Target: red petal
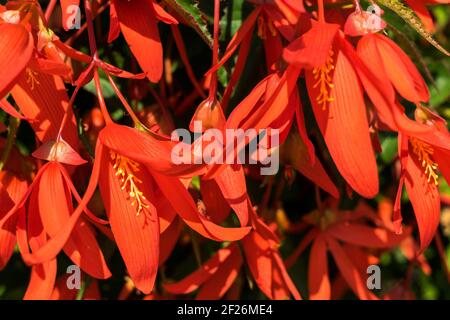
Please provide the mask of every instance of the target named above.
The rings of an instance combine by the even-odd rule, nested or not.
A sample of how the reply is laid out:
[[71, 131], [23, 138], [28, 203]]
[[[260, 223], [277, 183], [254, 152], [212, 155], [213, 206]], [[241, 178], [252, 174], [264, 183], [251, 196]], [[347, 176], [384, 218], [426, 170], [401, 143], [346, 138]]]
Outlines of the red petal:
[[119, 36], [120, 32], [120, 25], [115, 6], [115, 4], [112, 0], [110, 3], [110, 24], [108, 36], [108, 43], [110, 43], [114, 41]]
[[346, 223], [339, 223], [341, 224], [336, 224], [327, 229], [327, 233], [339, 240], [352, 244], [364, 247], [377, 248], [390, 248], [399, 244], [408, 234], [404, 232], [402, 236], [400, 236], [392, 232], [382, 228], [374, 228], [359, 224], [354, 223], [350, 224]]
[[[109, 150], [105, 149], [102, 156], [102, 170], [99, 177], [99, 185], [106, 211], [108, 215], [112, 231], [122, 257], [129, 273], [133, 281], [138, 289], [147, 294], [152, 291], [158, 268], [159, 246], [159, 220], [156, 214], [155, 208], [151, 202], [153, 194], [151, 188], [145, 183], [140, 184], [139, 188], [143, 193], [147, 201], [148, 208], [143, 208], [139, 215], [137, 213], [136, 203], [133, 207], [129, 194], [130, 191], [122, 189], [122, 184], [120, 178], [116, 175], [116, 171], [113, 167]], [[142, 181], [148, 181], [150, 177], [144, 166], [138, 171], [134, 173], [135, 177]]]
[[241, 226], [245, 226], [248, 224], [249, 214], [249, 207], [246, 184], [243, 169], [241, 165], [225, 165], [225, 169], [214, 178], [221, 191], [223, 196], [230, 206], [235, 212], [239, 219]]
[[329, 300], [331, 296], [331, 289], [329, 276], [328, 271], [328, 266], [327, 251], [326, 242], [324, 236], [318, 236], [313, 243], [310, 253], [309, 270], [308, 276], [309, 296], [310, 300]]
[[212, 256], [209, 260], [202, 265], [202, 267], [178, 282], [169, 284], [165, 284], [164, 287], [168, 292], [175, 294], [186, 294], [194, 291], [199, 288], [199, 286], [209, 279], [217, 272], [224, 262], [228, 260], [234, 250], [235, 246], [231, 246], [229, 247], [220, 249], [217, 253]]
[[19, 119], [26, 119], [26, 117], [25, 117], [18, 112], [6, 99], [2, 99], [1, 101], [0, 99], [0, 108], [7, 113], [12, 116]]
[[327, 58], [336, 34], [340, 27], [340, 25], [323, 23], [315, 23], [312, 28], [296, 40], [286, 47], [283, 53], [283, 57], [288, 63], [309, 69], [315, 68], [324, 65]]
[[154, 13], [159, 20], [162, 21], [167, 24], [178, 24], [178, 21], [171, 15], [163, 9], [160, 5], [153, 1], [150, 1], [152, 5], [154, 12]]
[[339, 191], [329, 177], [318, 158], [313, 163], [310, 158], [310, 155], [304, 142], [301, 138], [298, 132], [291, 132], [291, 134], [286, 141], [285, 145], [283, 147], [283, 153], [284, 161], [289, 164], [303, 175], [315, 183], [321, 188], [329, 193], [335, 198], [339, 198]]
[[[364, 47], [369, 45], [365, 42], [372, 42], [372, 47], [379, 55], [381, 59], [387, 76], [397, 90], [404, 98], [413, 102], [425, 102], [429, 100], [429, 92], [425, 82], [417, 69], [409, 57], [404, 53], [400, 47], [387, 37], [379, 34], [364, 36], [358, 45]], [[379, 70], [380, 66], [378, 64], [378, 67], [374, 66], [372, 71]], [[371, 51], [372, 56], [375, 51]]]
[[242, 242], [247, 263], [254, 279], [259, 288], [267, 297], [271, 299], [273, 298], [272, 291], [272, 259], [270, 255], [270, 243], [261, 236], [257, 232], [253, 231], [245, 238], [244, 238]]
[[[16, 235], [23, 260], [28, 264], [38, 264], [52, 259], [59, 253], [69, 237], [82, 212], [86, 210], [86, 206], [96, 190], [102, 158], [103, 146], [99, 143], [97, 143], [96, 150], [96, 157], [94, 163], [90, 180], [82, 200], [77, 208], [70, 217], [66, 224], [61, 229], [56, 236], [52, 238], [43, 246], [32, 253], [30, 253], [27, 243], [26, 224], [26, 214], [19, 214], [19, 221]], [[41, 168], [24, 196], [17, 205], [7, 213], [7, 217], [11, 215], [19, 208], [23, 206], [29, 194], [33, 191], [43, 172], [49, 164], [49, 163]]]
[[92, 57], [82, 52], [72, 48], [72, 47], [67, 45], [59, 40], [60, 39], [55, 39], [52, 41], [54, 45], [66, 55], [71, 58], [78, 61], [86, 63], [90, 63], [92, 61]]
[[223, 296], [228, 290], [231, 286], [238, 275], [243, 261], [239, 250], [234, 243], [231, 247], [232, 252], [225, 262], [223, 262], [213, 276], [204, 283], [197, 296], [196, 299], [201, 300], [217, 300], [223, 297]]
[[49, 300], [52, 294], [56, 276], [57, 270], [57, 263], [56, 259], [53, 259], [47, 262], [33, 266], [31, 270], [31, 275], [29, 283], [27, 289], [23, 298], [25, 300]]
[[6, 23], [2, 23], [0, 26], [0, 48], [2, 48], [0, 55], [0, 68], [1, 72], [0, 77], [0, 98], [3, 98], [12, 87], [17, 78], [27, 65], [32, 55], [34, 44], [31, 34], [21, 25]]
[[362, 91], [357, 76], [349, 58], [340, 50], [337, 54], [333, 79], [333, 87], [330, 94], [334, 101], [327, 103], [324, 110], [322, 105], [318, 103], [316, 99], [319, 94], [319, 85], [314, 88], [316, 81], [311, 71], [306, 71], [306, 80], [309, 94], [315, 116], [331, 155], [339, 171], [351, 187], [364, 197], [373, 198], [378, 192], [378, 172], [370, 136], [366, 110]]
[[431, 130], [430, 128], [408, 118], [405, 113], [403, 107], [396, 101], [395, 92], [392, 85], [387, 81], [388, 77], [384, 71], [384, 69], [376, 68], [376, 70], [372, 70], [373, 66], [377, 66], [382, 65], [381, 57], [375, 53], [378, 51], [369, 49], [365, 50], [364, 46], [358, 46], [358, 55], [356, 55], [352, 46], [343, 36], [338, 38], [344, 52], [351, 60], [355, 68], [367, 94], [372, 102], [377, 111], [377, 114], [382, 124], [388, 126], [390, 130], [397, 131], [401, 130], [413, 134], [424, 133]]
[[[59, 76], [53, 76], [41, 73], [34, 74], [36, 81], [33, 87], [27, 82], [28, 78], [27, 72], [23, 72], [18, 80], [17, 85], [10, 91], [21, 112], [28, 118], [34, 120], [30, 123], [33, 128], [39, 140], [44, 142], [56, 138], [59, 132], [59, 130], [65, 111], [68, 107], [69, 100], [64, 83]], [[62, 137], [77, 151], [79, 143], [75, 118], [72, 113], [62, 132]]]
[[173, 221], [160, 236], [159, 265], [163, 265], [164, 263], [169, 257], [176, 245], [178, 240], [181, 233], [182, 227], [181, 221], [179, 218], [175, 218]]
[[49, 59], [45, 59], [34, 57], [30, 60], [28, 67], [33, 70], [39, 70], [39, 72], [51, 75], [55, 75], [65, 77], [70, 77], [72, 72], [71, 67], [65, 63], [60, 61], [56, 61]]
[[378, 298], [370, 292], [367, 288], [366, 282], [362, 279], [359, 272], [345, 252], [339, 243], [331, 237], [327, 237], [327, 244], [342, 275], [355, 294], [362, 300], [375, 300]]
[[228, 203], [224, 198], [220, 189], [218, 185], [214, 179], [202, 179], [201, 182], [200, 191], [202, 196], [202, 200], [204, 203], [208, 214], [211, 218], [213, 222], [219, 224], [225, 220], [228, 216], [230, 212], [230, 207]]
[[[31, 275], [27, 290], [24, 297], [25, 300], [40, 299], [49, 299], [52, 293], [56, 277], [57, 267], [56, 258], [54, 258], [49, 261], [36, 265], [32, 267]], [[31, 195], [29, 207], [28, 223], [27, 227], [24, 220], [20, 217], [20, 225], [17, 230], [27, 230], [30, 249], [36, 251], [47, 243], [47, 236], [41, 222], [39, 214], [38, 203], [38, 194], [35, 190]], [[24, 248], [19, 242], [19, 247], [22, 253]], [[27, 249], [28, 251], [28, 244], [25, 244]], [[17, 235], [19, 241], [19, 232]]]
[[147, 73], [148, 79], [153, 82], [158, 82], [162, 76], [163, 66], [163, 53], [156, 20], [150, 1], [133, 1], [133, 3], [125, 1], [115, 0], [114, 2], [119, 20], [122, 33], [132, 52], [143, 71]]
[[234, 241], [242, 239], [250, 231], [250, 227], [234, 228], [224, 228], [210, 221], [198, 211], [196, 206], [191, 196], [182, 183], [178, 178], [171, 177], [162, 175], [152, 171], [152, 175], [167, 199], [170, 201], [172, 206], [180, 216], [193, 230], [210, 239], [218, 241]]
[[296, 37], [297, 31], [296, 27], [300, 17], [301, 13], [298, 9], [294, 9], [290, 4], [285, 3], [286, 1], [275, 0], [274, 6], [270, 5], [266, 7], [265, 13], [270, 20], [273, 25], [286, 40], [291, 41]]
[[278, 271], [280, 273], [281, 279], [283, 283], [283, 287], [297, 300], [301, 300], [302, 299], [300, 294], [295, 286], [286, 269], [286, 267], [279, 253], [278, 252], [274, 252], [272, 258], [273, 256], [273, 262], [275, 267]]
[[[61, 173], [62, 168], [57, 162], [51, 162], [41, 177], [39, 188], [39, 209], [43, 226], [45, 230], [50, 237], [54, 237], [63, 227], [68, 221], [73, 209], [71, 195]], [[75, 264], [81, 267], [82, 270], [94, 277], [104, 279], [111, 276], [98, 244], [93, 233], [83, 220], [79, 220], [75, 226], [70, 237], [64, 245], [64, 251]]]
[[250, 129], [259, 130], [269, 128], [278, 123], [283, 123], [291, 118], [296, 107], [295, 102], [296, 96], [296, 83], [300, 70], [295, 67], [290, 67], [280, 76], [277, 74], [271, 74], [260, 82], [254, 89], [233, 111], [227, 121], [227, 128], [240, 128], [245, 130]]
[[[18, 215], [16, 214], [5, 220], [3, 216], [13, 207], [15, 203], [19, 202], [21, 198], [27, 191], [27, 183], [24, 181], [19, 179], [7, 171], [2, 171], [0, 174], [0, 221], [2, 225], [0, 229], [0, 270], [2, 270], [6, 265], [13, 253], [16, 240], [15, 232]], [[25, 210], [25, 208], [21, 208], [20, 210]]]
[[192, 164], [184, 164], [176, 165], [172, 160], [172, 151], [176, 143], [165, 138], [161, 138], [149, 133], [145, 133], [133, 128], [115, 124], [108, 124], [99, 134], [99, 140], [110, 149], [131, 159], [139, 163], [145, 164], [149, 165], [151, 169], [165, 174], [185, 176], [186, 175], [193, 176], [199, 174], [204, 170], [203, 166]]
[[[241, 123], [247, 117], [252, 114], [252, 110], [260, 101], [265, 93], [272, 92], [268, 90], [271, 88], [270, 84], [280, 78], [277, 74], [271, 74], [259, 82], [247, 96], [235, 107], [233, 111], [230, 115], [227, 120], [227, 128], [239, 128], [243, 127]], [[244, 128], [247, 129], [247, 127]]]
[[409, 155], [406, 169], [405, 186], [413, 207], [419, 231], [420, 239], [420, 251], [423, 252], [428, 246], [432, 240], [439, 224], [440, 216], [440, 199], [438, 187], [432, 181], [428, 182], [428, 177], [424, 174], [424, 170], [417, 159]]

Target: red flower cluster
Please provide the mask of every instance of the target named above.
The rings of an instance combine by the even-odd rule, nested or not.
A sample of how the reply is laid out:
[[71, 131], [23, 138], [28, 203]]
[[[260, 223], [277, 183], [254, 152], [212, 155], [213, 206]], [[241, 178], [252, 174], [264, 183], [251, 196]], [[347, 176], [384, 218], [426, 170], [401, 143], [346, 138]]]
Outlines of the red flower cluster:
[[[377, 264], [381, 253], [398, 246], [408, 260], [429, 272], [423, 253], [435, 236], [441, 215], [439, 184], [442, 176], [450, 184], [450, 138], [445, 121], [426, 106], [430, 98], [428, 87], [408, 55], [382, 31], [387, 27], [382, 10], [375, 2], [366, 10], [357, 2], [349, 9], [338, 1], [251, 0], [252, 11], [247, 15], [219, 58], [220, 4], [214, 0], [213, 64], [201, 82], [196, 79], [179, 26], [192, 27], [192, 20], [169, 1], [141, 0], [87, 0], [83, 2], [85, 23], [68, 38], [72, 7], [79, 8], [79, 0], [60, 1], [62, 23], [56, 18], [57, 1], [50, 1], [44, 13], [38, 1], [17, 0], [0, 7], [0, 106], [8, 116], [6, 139], [1, 138], [0, 207], [0, 270], [6, 267], [17, 243], [23, 261], [32, 269], [24, 299], [71, 299], [77, 296], [66, 287], [66, 275], [58, 277], [57, 262], [63, 253], [91, 279], [121, 277], [111, 272], [111, 248], [118, 248], [129, 277], [119, 298], [126, 298], [135, 288], [152, 298], [174, 298], [197, 291], [197, 299], [240, 298], [244, 280], [251, 282], [269, 299], [328, 299], [341, 297], [349, 287], [359, 299], [380, 299], [366, 287], [367, 265]], [[278, 129], [280, 142], [271, 149], [279, 150], [286, 177], [263, 177], [246, 164], [175, 164], [171, 154], [177, 143], [170, 138], [175, 118], [187, 118], [186, 108], [199, 105], [187, 121], [202, 121], [204, 129]], [[292, 180], [293, 168], [314, 184], [317, 208], [292, 223], [287, 219], [280, 200], [286, 180]], [[377, 155], [382, 149], [378, 139], [380, 131], [398, 135], [398, 160], [394, 170], [399, 190], [390, 198], [380, 196]], [[169, 88], [173, 70], [160, 38], [158, 23], [170, 25], [171, 34], [192, 85], [192, 95], [179, 96]], [[255, 41], [264, 48], [265, 76], [237, 103], [232, 103], [233, 93], [245, 73]], [[177, 282], [161, 272], [175, 248], [192, 242], [199, 268]], [[131, 73], [111, 64], [109, 51], [122, 35], [136, 63]], [[81, 137], [75, 100], [92, 80], [98, 101], [85, 118]], [[301, 293], [288, 272], [309, 245], [307, 292]], [[29, 157], [13, 144], [19, 122], [28, 123], [34, 132], [36, 146]], [[429, 38], [434, 26], [425, 4], [450, 3], [446, 0], [423, 1], [406, 0]], [[134, 102], [150, 92], [159, 104], [158, 112], [128, 102], [114, 78], [125, 78]], [[102, 79], [110, 87], [131, 119], [119, 123], [112, 115]], [[419, 235], [416, 243], [414, 222], [402, 227], [401, 200], [404, 186], [412, 205]], [[280, 253], [286, 236], [297, 236], [299, 245], [284, 258]], [[219, 93], [218, 70], [232, 64], [228, 85]], [[257, 180], [266, 187], [262, 197], [253, 197], [247, 179]], [[104, 10], [109, 10], [109, 34], [102, 38], [99, 21]], [[93, 279], [84, 298], [100, 298], [98, 282]], [[219, 243], [206, 261], [201, 262], [201, 246]], [[362, 197], [352, 210], [342, 209], [339, 200]], [[74, 41], [86, 31], [89, 55]], [[377, 197], [378, 208], [363, 200]], [[66, 31], [58, 35], [51, 29], [61, 25]], [[337, 268], [330, 276], [329, 256]], [[413, 118], [404, 107], [414, 105]], [[158, 91], [148, 82], [160, 84]]]

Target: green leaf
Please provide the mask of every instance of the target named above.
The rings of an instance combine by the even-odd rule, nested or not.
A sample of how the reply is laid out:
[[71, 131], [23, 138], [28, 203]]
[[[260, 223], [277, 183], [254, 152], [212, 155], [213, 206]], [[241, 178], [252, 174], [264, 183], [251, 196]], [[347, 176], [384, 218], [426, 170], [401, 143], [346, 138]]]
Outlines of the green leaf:
[[200, 190], [201, 185], [200, 184], [200, 180], [199, 176], [194, 176], [191, 181], [191, 183], [194, 188], [194, 189], [199, 190]]
[[450, 8], [447, 6], [435, 6], [431, 8], [433, 15], [436, 19], [436, 23], [439, 28], [443, 28], [449, 23], [450, 17]]
[[220, 20], [221, 34], [221, 41], [228, 41], [227, 37], [233, 36], [238, 30], [242, 23], [244, 12], [243, 8], [244, 4], [244, 0], [233, 0], [224, 10], [224, 14]]
[[[108, 80], [104, 79], [105, 78], [100, 77], [100, 83], [104, 98], [108, 99], [114, 97], [115, 93]], [[94, 82], [94, 80], [90, 80], [92, 81], [90, 82], [84, 86], [84, 89], [93, 94], [93, 95], [97, 95], [96, 90]]]
[[208, 29], [207, 21], [204, 14], [198, 7], [198, 1], [194, 0], [164, 0], [164, 2], [184, 19], [201, 37], [211, 49], [213, 45], [213, 39]]
[[380, 4], [387, 7], [393, 11], [399, 16], [412, 28], [423, 38], [426, 40], [437, 49], [447, 56], [450, 56], [450, 53], [439, 44], [433, 37], [425, 28], [423, 24], [412, 9], [405, 5], [402, 1], [398, 0], [375, 0]]
[[450, 79], [448, 76], [444, 75], [439, 75], [436, 80], [435, 82], [436, 86], [436, 88], [432, 87], [430, 89], [431, 96], [430, 103], [431, 106], [436, 107], [441, 105], [445, 103], [450, 97]]
[[389, 136], [385, 138], [381, 144], [382, 148], [381, 158], [383, 162], [387, 164], [391, 163], [397, 154], [397, 139], [398, 138]]

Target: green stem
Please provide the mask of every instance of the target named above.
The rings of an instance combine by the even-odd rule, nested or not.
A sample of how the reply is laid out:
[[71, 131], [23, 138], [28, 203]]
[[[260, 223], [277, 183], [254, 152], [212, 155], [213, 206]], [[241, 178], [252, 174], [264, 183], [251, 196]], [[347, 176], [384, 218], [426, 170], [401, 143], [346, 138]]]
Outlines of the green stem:
[[77, 294], [75, 299], [78, 300], [83, 300], [83, 299], [85, 292], [91, 281], [91, 280], [90, 276], [86, 275], [85, 274], [85, 278], [81, 285], [81, 286]]

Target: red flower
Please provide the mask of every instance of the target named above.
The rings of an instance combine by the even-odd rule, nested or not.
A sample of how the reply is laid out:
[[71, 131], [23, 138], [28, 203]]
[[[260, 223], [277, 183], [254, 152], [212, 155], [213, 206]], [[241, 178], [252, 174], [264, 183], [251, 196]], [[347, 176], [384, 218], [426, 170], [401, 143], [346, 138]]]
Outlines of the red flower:
[[339, 26], [320, 22], [313, 22], [311, 29], [289, 45], [285, 50], [284, 57], [289, 63], [305, 70], [305, 78], [308, 92], [315, 116], [330, 153], [339, 171], [351, 187], [360, 194], [370, 198], [375, 196], [378, 192], [378, 177], [374, 153], [369, 132], [369, 127], [361, 84], [356, 70], [352, 63], [352, 57], [349, 53], [349, 45], [339, 30]]
[[[171, 151], [174, 143], [164, 138], [159, 138], [152, 133], [145, 133], [131, 128], [110, 123], [100, 132], [96, 152], [96, 157], [90, 183], [80, 208], [84, 207], [86, 201], [91, 197], [98, 181], [113, 234], [131, 277], [137, 288], [146, 293], [151, 293], [156, 275], [158, 266], [159, 246], [160, 218], [170, 222], [173, 218], [173, 209], [177, 212], [187, 225], [207, 238], [223, 241], [232, 241], [240, 239], [249, 232], [249, 227], [235, 228], [224, 228], [211, 222], [199, 212], [193, 200], [180, 179], [174, 175], [194, 175], [204, 168], [188, 165], [175, 166], [171, 160]], [[178, 197], [172, 197], [174, 192]], [[169, 224], [165, 223], [166, 229]]]
[[394, 222], [396, 226], [397, 232], [401, 232], [400, 196], [404, 184], [414, 209], [420, 237], [420, 252], [423, 252], [430, 243], [434, 236], [440, 220], [440, 201], [438, 168], [446, 180], [450, 182], [450, 169], [448, 165], [448, 158], [450, 155], [450, 135], [447, 130], [445, 121], [425, 108], [419, 106], [416, 110], [416, 120], [425, 124], [434, 129], [434, 136], [425, 141], [419, 137], [403, 133], [399, 133], [399, 155], [402, 169], [396, 201], [394, 217]]
[[390, 39], [380, 34], [372, 34], [363, 36], [359, 41], [357, 52], [366, 65], [373, 73], [378, 74], [384, 85], [387, 86], [389, 82], [401, 96], [410, 101], [415, 102], [427, 102], [429, 99], [429, 91], [423, 79], [415, 66], [407, 55]]
[[[301, 243], [286, 263], [289, 267], [310, 243], [312, 243], [310, 254], [308, 281], [310, 299], [331, 299], [331, 283], [329, 275], [327, 252], [330, 252], [344, 280], [356, 295], [361, 299], [377, 299], [375, 295], [368, 290], [364, 280], [368, 263], [368, 256], [362, 248], [386, 249], [397, 245], [406, 237], [408, 232], [401, 236], [396, 235], [374, 214], [372, 209], [366, 205], [360, 204], [353, 212], [339, 212], [336, 208], [336, 203], [332, 202], [329, 208], [313, 212], [304, 218], [305, 222], [314, 227], [303, 238]], [[381, 227], [371, 227], [365, 224], [372, 221]]]

